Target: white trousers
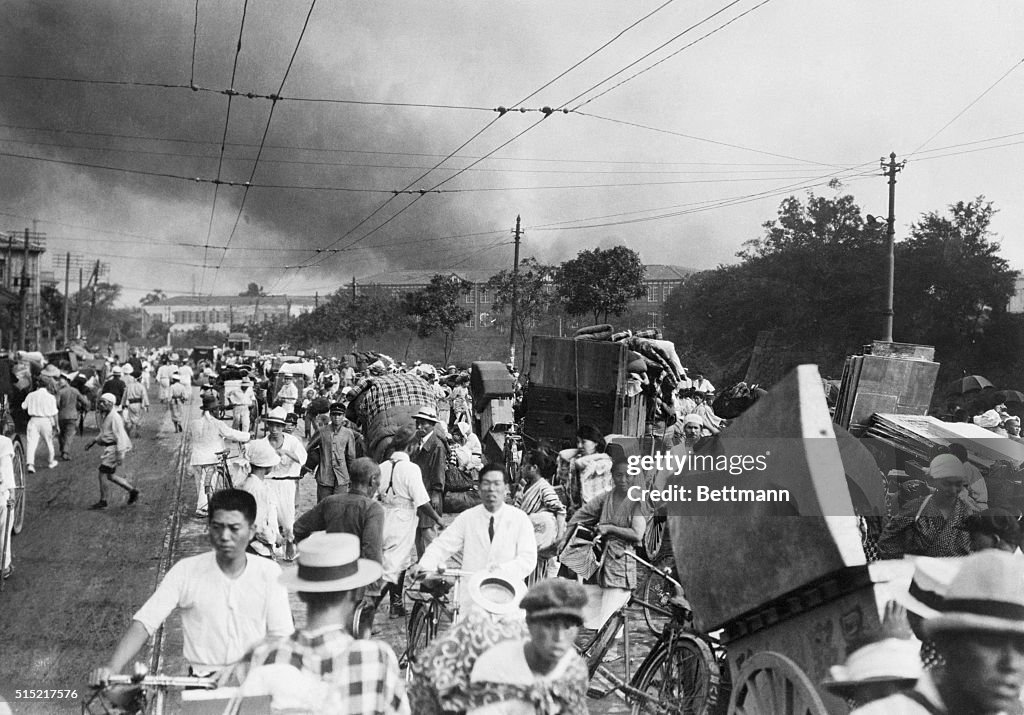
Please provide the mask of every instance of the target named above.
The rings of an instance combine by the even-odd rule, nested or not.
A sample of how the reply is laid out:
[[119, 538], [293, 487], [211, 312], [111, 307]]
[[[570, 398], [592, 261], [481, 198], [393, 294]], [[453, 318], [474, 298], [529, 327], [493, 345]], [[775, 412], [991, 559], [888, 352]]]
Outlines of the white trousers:
[[47, 457], [47, 464], [53, 463], [55, 456], [53, 438], [53, 425], [50, 418], [40, 417], [31, 417], [27, 426], [26, 437], [27, 461], [29, 465], [34, 465], [38, 446], [41, 439], [46, 449]]
[[250, 407], [242, 405], [235, 405], [232, 409], [232, 414], [233, 420], [232, 425], [233, 429], [248, 432], [250, 431]]
[[269, 488], [277, 505], [278, 521], [285, 538], [288, 542], [294, 540], [295, 504], [297, 485], [297, 480], [291, 479], [266, 479], [265, 483]]
[[14, 510], [7, 511], [7, 498], [0, 495], [0, 529], [6, 523], [7, 532], [6, 535], [6, 552], [3, 556], [3, 562], [0, 568], [5, 569], [11, 565], [12, 557], [12, 540], [14, 521]]

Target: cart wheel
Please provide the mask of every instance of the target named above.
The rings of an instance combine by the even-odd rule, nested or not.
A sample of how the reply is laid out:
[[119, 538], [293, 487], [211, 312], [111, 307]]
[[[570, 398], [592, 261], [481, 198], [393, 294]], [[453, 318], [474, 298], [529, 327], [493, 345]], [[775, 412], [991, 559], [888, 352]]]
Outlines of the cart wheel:
[[23, 528], [26, 503], [26, 466], [24, 449], [20, 437], [13, 439], [14, 451], [13, 463], [15, 484], [14, 497], [15, 503], [13, 511], [13, 534], [20, 534]]
[[708, 715], [713, 712], [720, 693], [721, 675], [718, 664], [708, 644], [699, 637], [685, 634], [678, 637], [672, 648], [664, 647], [646, 664], [642, 673], [638, 672], [635, 680], [637, 688], [645, 693], [649, 698], [634, 698], [632, 706], [632, 715], [639, 715], [647, 713], [690, 715]]
[[745, 661], [740, 669], [734, 684], [728, 711], [729, 715], [828, 715], [828, 711], [811, 681], [804, 672], [793, 660], [774, 652], [763, 652], [755, 654]]

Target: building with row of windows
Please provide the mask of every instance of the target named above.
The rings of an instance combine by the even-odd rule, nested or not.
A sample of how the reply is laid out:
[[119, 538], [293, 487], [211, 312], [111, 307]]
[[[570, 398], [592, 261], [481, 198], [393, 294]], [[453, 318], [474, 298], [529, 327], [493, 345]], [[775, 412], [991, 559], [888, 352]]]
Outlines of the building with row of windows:
[[315, 297], [278, 295], [270, 296], [173, 296], [142, 308], [146, 317], [143, 332], [154, 322], [169, 324], [171, 333], [182, 333], [206, 327], [213, 332], [229, 332], [232, 325], [260, 323], [289, 318], [295, 318], [314, 309], [316, 302]]
[[[406, 293], [424, 288], [436, 274], [446, 274], [463, 279], [471, 284], [472, 288], [464, 298], [465, 306], [472, 314], [465, 327], [476, 329], [490, 327], [494, 322], [491, 304], [494, 297], [485, 285], [499, 270], [489, 269], [485, 270], [462, 270], [446, 272], [435, 270], [415, 270], [387, 271], [356, 280], [355, 293], [374, 293], [400, 298]], [[664, 304], [672, 290], [683, 283], [695, 270], [681, 266], [658, 264], [645, 265], [645, 279], [646, 295], [630, 303], [628, 312], [635, 321], [643, 322], [644, 326], [637, 325], [633, 327], [662, 327], [664, 312]]]

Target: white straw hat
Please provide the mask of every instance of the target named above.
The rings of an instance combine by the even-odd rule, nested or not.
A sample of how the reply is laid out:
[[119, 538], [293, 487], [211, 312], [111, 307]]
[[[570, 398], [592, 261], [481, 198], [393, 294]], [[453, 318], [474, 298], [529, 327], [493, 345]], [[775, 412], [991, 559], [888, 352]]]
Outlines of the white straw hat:
[[378, 580], [382, 574], [381, 564], [371, 560], [360, 558], [360, 541], [357, 536], [345, 533], [315, 532], [298, 545], [297, 569], [284, 573], [279, 579], [289, 590], [307, 592], [335, 592], [348, 591], [368, 585]]

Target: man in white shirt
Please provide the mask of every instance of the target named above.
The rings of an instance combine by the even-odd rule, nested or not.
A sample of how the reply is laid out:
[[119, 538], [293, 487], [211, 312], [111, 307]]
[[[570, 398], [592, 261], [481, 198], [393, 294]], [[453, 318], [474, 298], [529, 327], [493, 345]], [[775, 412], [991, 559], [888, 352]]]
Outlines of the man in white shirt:
[[259, 441], [268, 443], [281, 458], [280, 464], [272, 469], [265, 479], [278, 508], [278, 520], [285, 539], [284, 556], [286, 560], [294, 560], [296, 554], [294, 534], [295, 512], [295, 503], [297, 483], [301, 476], [301, 469], [307, 458], [307, 451], [299, 439], [285, 431], [287, 415], [283, 407], [274, 407], [264, 418], [268, 436]]
[[294, 382], [294, 378], [289, 374], [282, 374], [282, 382], [276, 394], [276, 400], [280, 406], [284, 408], [286, 413], [291, 413], [295, 412], [295, 406], [299, 398], [299, 392], [297, 387]]
[[210, 501], [209, 539], [214, 551], [181, 560], [169, 570], [155, 592], [134, 616], [132, 623], [105, 665], [92, 671], [89, 684], [100, 687], [109, 681], [109, 676], [122, 670], [176, 607], [181, 611], [184, 641], [183, 650], [191, 675], [218, 677], [229, 672], [248, 650], [268, 636], [284, 637], [295, 631], [286, 590], [279, 582], [281, 570], [277, 564], [260, 556], [247, 555], [245, 550], [253, 534], [257, 503], [251, 494], [238, 490], [224, 490], [213, 495]]
[[191, 390], [193, 382], [194, 371], [188, 363], [184, 363], [179, 367], [177, 371], [182, 385]]
[[[504, 465], [491, 462], [480, 471], [478, 485], [482, 503], [459, 514], [454, 520], [426, 549], [418, 564], [411, 569], [413, 573], [434, 571], [453, 555], [461, 551], [463, 556], [461, 569], [468, 571], [500, 571], [510, 578], [525, 580], [537, 564], [537, 546], [532, 522], [521, 509], [505, 503], [508, 475]], [[461, 591], [462, 606], [469, 606], [468, 588]]]
[[207, 395], [203, 397], [201, 416], [192, 421], [190, 427], [192, 439], [190, 465], [197, 489], [197, 503], [195, 517], [203, 518], [207, 517], [207, 504], [206, 485], [210, 483], [215, 491], [225, 486], [218, 483], [218, 473], [217, 468], [221, 458], [217, 453], [226, 449], [225, 439], [241, 443], [249, 441], [250, 433], [231, 429], [210, 412], [218, 407], [218, 401], [216, 395]]
[[48, 458], [48, 467], [52, 469], [59, 465], [54, 454], [53, 433], [57, 424], [58, 408], [56, 399], [42, 381], [36, 381], [37, 389], [27, 395], [22, 404], [22, 408], [30, 415], [26, 431], [27, 469], [30, 474], [35, 472], [35, 461], [37, 449], [41, 438]]

